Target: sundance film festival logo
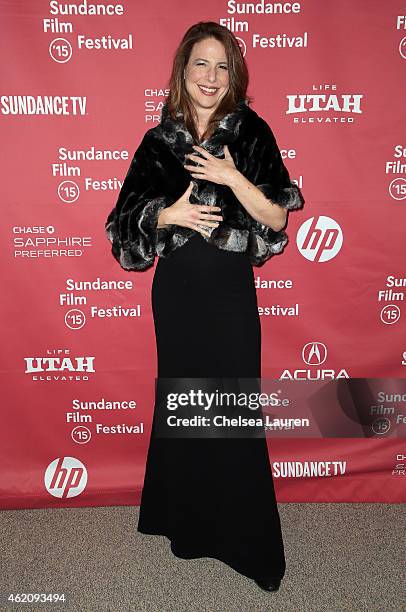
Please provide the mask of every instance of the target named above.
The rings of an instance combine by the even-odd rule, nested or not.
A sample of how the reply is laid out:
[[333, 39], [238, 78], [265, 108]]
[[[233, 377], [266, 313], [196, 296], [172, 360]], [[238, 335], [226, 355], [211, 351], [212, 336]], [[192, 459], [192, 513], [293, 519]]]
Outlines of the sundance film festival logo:
[[[406, 15], [402, 14], [398, 15], [397, 14], [396, 23], [396, 30], [400, 31], [406, 29]], [[406, 37], [404, 37], [400, 40], [398, 48], [400, 56], [404, 59], [406, 59]]]
[[[42, 22], [42, 32], [62, 35], [55, 38], [49, 43], [49, 55], [56, 63], [66, 63], [72, 58], [74, 50], [85, 51], [90, 50], [127, 51], [133, 49], [133, 35], [130, 33], [123, 36], [117, 33], [117, 26], [113, 27], [115, 31], [114, 35], [104, 32], [101, 36], [96, 37], [80, 34], [73, 35], [76, 27], [75, 17], [80, 16], [82, 26], [86, 17], [100, 16], [108, 18], [107, 29], [112, 23], [112, 18], [116, 24], [115, 17], [125, 15], [125, 9], [123, 4], [103, 3], [92, 4], [84, 1], [77, 4], [59, 5], [58, 2], [50, 2], [49, 14], [53, 17], [43, 17]], [[68, 16], [69, 21], [58, 18], [58, 15]], [[66, 34], [70, 39], [65, 38]]]
[[52, 496], [63, 499], [75, 497], [82, 493], [86, 486], [87, 482], [87, 470], [83, 463], [76, 458], [67, 456], [69, 457], [60, 457], [51, 462], [46, 469], [44, 477], [45, 488]]
[[280, 380], [288, 379], [293, 380], [325, 380], [329, 379], [333, 380], [341, 378], [349, 378], [347, 371], [343, 368], [338, 371], [330, 368], [320, 368], [327, 361], [327, 348], [325, 344], [319, 341], [312, 341], [304, 345], [302, 351], [302, 361], [310, 368], [305, 368], [293, 370], [285, 369], [281, 375]]
[[307, 260], [321, 263], [328, 261], [334, 258], [340, 252], [343, 242], [343, 234], [340, 226], [334, 219], [321, 215], [318, 218], [312, 217], [303, 223], [299, 229], [297, 235], [297, 246], [300, 252]]

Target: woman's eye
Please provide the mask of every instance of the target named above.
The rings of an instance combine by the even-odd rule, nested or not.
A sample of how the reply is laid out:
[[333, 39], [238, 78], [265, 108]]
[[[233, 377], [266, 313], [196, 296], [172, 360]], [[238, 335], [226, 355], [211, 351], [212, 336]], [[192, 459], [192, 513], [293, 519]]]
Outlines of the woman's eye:
[[[204, 65], [204, 64], [203, 62], [199, 62], [195, 65], [201, 66], [199, 65]], [[226, 66], [222, 66], [220, 67], [226, 70], [229, 68]]]

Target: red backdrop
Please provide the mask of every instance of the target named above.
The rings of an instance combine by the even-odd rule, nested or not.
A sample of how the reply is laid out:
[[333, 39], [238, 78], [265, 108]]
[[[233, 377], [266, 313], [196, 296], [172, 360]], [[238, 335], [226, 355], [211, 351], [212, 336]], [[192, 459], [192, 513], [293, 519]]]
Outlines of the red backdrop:
[[[403, 320], [406, 169], [404, 131], [404, 72], [406, 59], [404, 2], [367, 1], [282, 3], [282, 15], [260, 9], [273, 5], [256, 2], [256, 13], [249, 13], [247, 4], [208, 0], [201, 7], [183, 2], [62, 3], [33, 0], [23, 3], [1, 2], [1, 49], [2, 207], [3, 339], [1, 373], [3, 392], [1, 439], [1, 504], [2, 508], [139, 504], [153, 409], [156, 354], [150, 296], [153, 268], [141, 273], [123, 271], [112, 257], [104, 229], [105, 218], [113, 207], [132, 156], [146, 130], [158, 122], [175, 50], [185, 30], [196, 21], [213, 20], [229, 27], [240, 41], [250, 72], [249, 94], [254, 96], [253, 108], [271, 125], [293, 180], [298, 182], [306, 200], [305, 209], [290, 214], [286, 251], [256, 270], [263, 339], [263, 376], [270, 378], [379, 377], [384, 392], [387, 378], [403, 378], [406, 361], [405, 329]], [[279, 501], [331, 501], [406, 502], [404, 462], [406, 450], [396, 416], [403, 412], [397, 403], [387, 432], [356, 438], [290, 436], [268, 440]], [[282, 475], [286, 467], [295, 468], [291, 475]]]

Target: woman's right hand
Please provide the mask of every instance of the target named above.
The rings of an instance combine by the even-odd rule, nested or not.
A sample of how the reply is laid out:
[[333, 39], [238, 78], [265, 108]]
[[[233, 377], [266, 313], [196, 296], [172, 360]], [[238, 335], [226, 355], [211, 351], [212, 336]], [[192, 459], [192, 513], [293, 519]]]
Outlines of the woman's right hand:
[[219, 226], [219, 221], [223, 220], [222, 216], [218, 214], [213, 214], [213, 211], [221, 211], [220, 207], [215, 206], [192, 204], [188, 201], [193, 187], [193, 182], [192, 180], [184, 193], [175, 203], [161, 211], [158, 217], [158, 222], [157, 227], [162, 227], [168, 224], [173, 224], [193, 229], [209, 237], [211, 235], [202, 225], [210, 228]]

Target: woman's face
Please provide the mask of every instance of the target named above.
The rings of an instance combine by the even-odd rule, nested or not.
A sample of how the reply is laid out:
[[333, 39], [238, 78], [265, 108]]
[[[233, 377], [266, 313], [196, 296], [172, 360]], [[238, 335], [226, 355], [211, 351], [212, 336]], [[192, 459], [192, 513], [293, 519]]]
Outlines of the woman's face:
[[[187, 64], [185, 68], [185, 79], [184, 81], [186, 89], [195, 106], [197, 111], [205, 109], [214, 111], [228, 90], [229, 84], [229, 79], [228, 66], [224, 46], [217, 39], [209, 38], [194, 44]], [[210, 91], [203, 91], [202, 87], [209, 88]]]

